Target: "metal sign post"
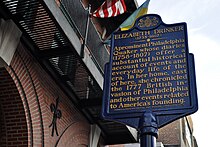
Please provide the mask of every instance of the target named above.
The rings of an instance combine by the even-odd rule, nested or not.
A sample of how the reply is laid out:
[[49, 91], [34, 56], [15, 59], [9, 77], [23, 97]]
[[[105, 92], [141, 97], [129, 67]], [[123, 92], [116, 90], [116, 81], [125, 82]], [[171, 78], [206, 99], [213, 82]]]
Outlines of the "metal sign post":
[[140, 147], [156, 147], [156, 139], [158, 135], [158, 130], [155, 116], [154, 116], [150, 113], [145, 112], [142, 116], [140, 120], [139, 130], [140, 136]]

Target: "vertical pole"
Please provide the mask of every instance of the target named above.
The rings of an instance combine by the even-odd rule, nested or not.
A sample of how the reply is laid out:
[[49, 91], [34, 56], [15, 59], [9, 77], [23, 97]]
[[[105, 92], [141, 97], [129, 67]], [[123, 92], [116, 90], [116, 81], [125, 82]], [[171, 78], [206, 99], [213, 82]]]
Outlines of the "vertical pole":
[[83, 43], [81, 49], [81, 55], [80, 53], [82, 59], [83, 57], [84, 59], [84, 51], [87, 41], [88, 36], [89, 22], [90, 24], [89, 18], [90, 20], [91, 5], [89, 3], [88, 7], [88, 11], [86, 25], [85, 35], [83, 41]]
[[142, 116], [139, 123], [140, 142], [140, 147], [156, 147], [156, 139], [158, 135], [158, 130], [155, 116], [151, 113], [149, 113], [145, 112]]
[[141, 144], [140, 142], [141, 146], [139, 147], [156, 147], [156, 137], [152, 135], [144, 134], [141, 136]]

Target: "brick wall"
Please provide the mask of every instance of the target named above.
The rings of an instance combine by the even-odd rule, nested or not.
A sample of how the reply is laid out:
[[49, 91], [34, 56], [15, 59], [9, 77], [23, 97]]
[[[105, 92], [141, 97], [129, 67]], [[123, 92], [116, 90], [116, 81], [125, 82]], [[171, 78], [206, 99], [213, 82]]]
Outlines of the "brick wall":
[[15, 85], [13, 80], [8, 73], [5, 68], [0, 68], [0, 147], [26, 147], [28, 143], [28, 137], [26, 119], [22, 102], [19, 95], [18, 91]]
[[[16, 86], [16, 89], [18, 89], [20, 101], [22, 101], [23, 109], [23, 114], [25, 114], [28, 133], [28, 146], [55, 147], [53, 146], [64, 147], [69, 147], [67, 146], [75, 147], [84, 146], [88, 145], [89, 141], [89, 135], [90, 125], [80, 112], [76, 109], [67, 96], [43, 69], [22, 44], [19, 44], [17, 49], [13, 58], [10, 66], [6, 68]], [[52, 137], [53, 124], [50, 128], [53, 118], [53, 113], [50, 108], [51, 104], [56, 104], [56, 100], [59, 96], [59, 101], [58, 108], [62, 113], [62, 117], [56, 120], [56, 124], [58, 133], [57, 137], [56, 132], [54, 129], [54, 134]], [[1, 127], [2, 131], [5, 129]], [[18, 115], [14, 113], [14, 115]], [[5, 112], [5, 110], [2, 111]]]
[[177, 120], [173, 122], [160, 129], [159, 130], [159, 138], [156, 140], [159, 142], [161, 142], [166, 145], [180, 145], [180, 120]]

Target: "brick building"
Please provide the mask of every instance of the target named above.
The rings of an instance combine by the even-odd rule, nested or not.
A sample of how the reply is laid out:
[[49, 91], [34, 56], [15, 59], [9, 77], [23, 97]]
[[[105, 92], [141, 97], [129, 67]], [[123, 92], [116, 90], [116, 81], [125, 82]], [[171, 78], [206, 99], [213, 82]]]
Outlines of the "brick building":
[[164, 127], [159, 130], [159, 137], [157, 141], [162, 143], [164, 146], [165, 147], [197, 147], [197, 143], [194, 135], [193, 134], [193, 124], [192, 120], [190, 116], [186, 116], [188, 117], [185, 117], [175, 121], [168, 125]]
[[84, 41], [86, 24], [88, 14], [87, 7], [90, 2], [93, 11], [105, 1], [103, 0], [76, 0], [72, 1], [66, 0], [59, 1], [51, 0], [2, 0], [0, 3], [0, 147], [12, 147], [40, 146], [51, 147], [55, 146], [62, 147], [75, 146], [73, 147], [87, 146], [94, 147], [109, 144], [133, 142], [137, 141], [137, 134], [133, 129], [118, 123], [106, 121], [100, 118], [102, 95], [103, 77], [104, 65], [109, 59], [108, 47], [103, 43], [107, 36], [114, 30], [137, 8], [136, 1], [130, 0], [126, 0], [129, 12], [117, 17], [104, 20], [96, 18], [89, 19], [90, 23], [89, 27], [88, 40], [86, 46], [82, 50], [82, 45]]
[[138, 136], [136, 130], [127, 126], [114, 122], [102, 120], [100, 117], [102, 98], [104, 67], [105, 63], [109, 61], [109, 55], [108, 48], [103, 41], [137, 8], [137, 4], [136, 0], [126, 0], [128, 12], [117, 17], [106, 19], [91, 18], [89, 27], [88, 38], [85, 48], [82, 49], [83, 43], [85, 39], [85, 31], [88, 12], [86, 10], [90, 2], [93, 11], [105, 1], [103, 0], [30, 0], [1, 0], [0, 3], [0, 147], [33, 147], [37, 146], [48, 147], [81, 147], [85, 146], [94, 147], [100, 147], [109, 144], [115, 144], [134, 143], [138, 142]]

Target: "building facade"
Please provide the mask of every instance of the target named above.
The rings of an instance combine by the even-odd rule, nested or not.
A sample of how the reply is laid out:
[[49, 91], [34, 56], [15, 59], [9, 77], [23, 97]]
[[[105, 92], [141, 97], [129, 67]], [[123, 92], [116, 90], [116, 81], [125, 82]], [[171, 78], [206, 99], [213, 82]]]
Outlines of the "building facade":
[[175, 121], [168, 125], [164, 127], [159, 130], [159, 137], [157, 141], [163, 143], [164, 147], [197, 147], [197, 145], [195, 137], [193, 134], [193, 124], [192, 120], [190, 116], [186, 116], [188, 117], [185, 117]]
[[[108, 47], [105, 45], [104, 41], [109, 34], [115, 29], [137, 8], [136, 1], [131, 0], [127, 0], [129, 12], [117, 17], [104, 20], [96, 18], [89, 18], [87, 8], [90, 3], [94, 12], [105, 0], [76, 0], [72, 1], [66, 0], [58, 1], [60, 0], [2, 0], [0, 3], [0, 147], [8, 147], [12, 146], [21, 147], [32, 146], [59, 147], [88, 147], [103, 146], [107, 144], [125, 143], [137, 141], [137, 132], [133, 129], [118, 123], [103, 120], [100, 116], [102, 99], [103, 73], [105, 64], [109, 59]], [[87, 21], [89, 21], [88, 41], [85, 41]]]
[[[137, 4], [136, 0], [125, 0], [128, 12], [122, 15], [112, 18], [105, 19], [93, 18], [88, 18], [88, 5], [91, 4], [91, 11], [95, 10], [105, 1], [103, 0], [31, 0], [2, 0], [0, 3], [0, 147], [33, 147], [37, 146], [48, 147], [101, 147], [106, 145], [117, 144], [138, 143], [138, 135], [136, 130], [127, 126], [114, 122], [103, 120], [101, 117], [101, 111], [104, 69], [105, 63], [109, 62], [109, 49], [105, 42], [110, 34], [137, 8]], [[172, 129], [175, 133], [165, 128], [161, 129], [160, 136], [158, 140], [158, 144], [171, 147], [171, 145], [192, 147], [196, 147], [193, 139], [191, 123], [185, 118], [175, 122], [170, 125]], [[86, 35], [87, 22], [89, 22], [88, 29], [88, 34]], [[172, 136], [172, 140], [168, 140], [167, 135]]]

